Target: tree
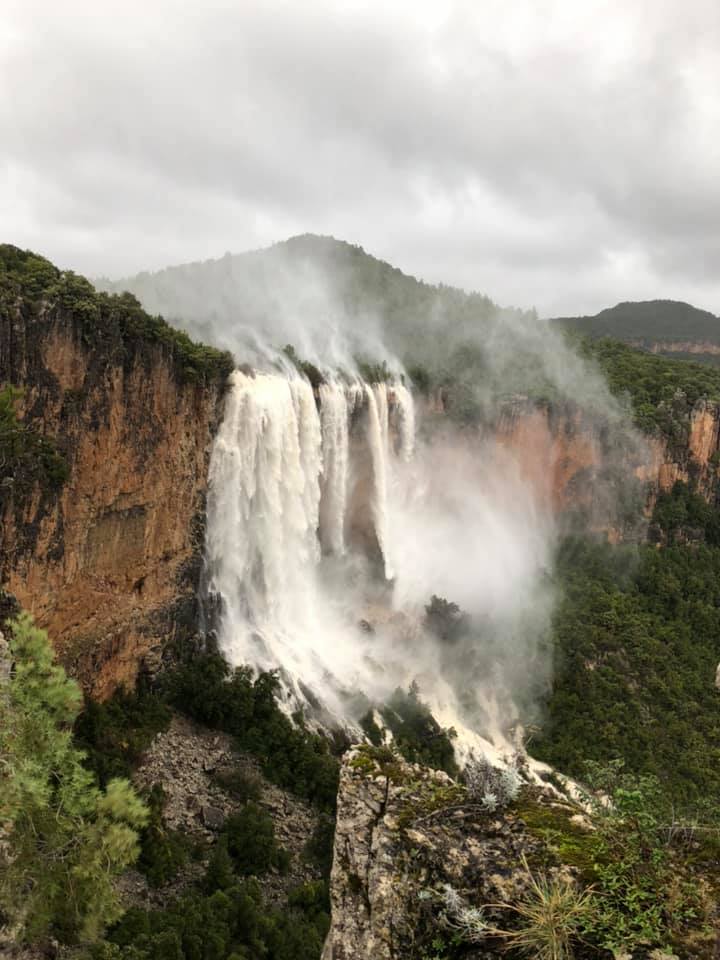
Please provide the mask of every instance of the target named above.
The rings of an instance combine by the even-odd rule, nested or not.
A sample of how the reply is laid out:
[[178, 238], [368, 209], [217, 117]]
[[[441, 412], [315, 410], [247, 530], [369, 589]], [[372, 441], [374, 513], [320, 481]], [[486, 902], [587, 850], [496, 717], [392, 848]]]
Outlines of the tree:
[[12, 636], [9, 647], [12, 669], [0, 686], [0, 841], [0, 909], [10, 920], [16, 937], [28, 939], [50, 933], [67, 942], [96, 939], [107, 925], [123, 914], [112, 879], [138, 857], [138, 830], [147, 822], [147, 809], [126, 780], [110, 780], [105, 791], [99, 789], [93, 775], [83, 765], [84, 754], [72, 741], [72, 725], [81, 708], [81, 690], [54, 661], [53, 652], [45, 632], [35, 627], [29, 614], [23, 614], [9, 624]]

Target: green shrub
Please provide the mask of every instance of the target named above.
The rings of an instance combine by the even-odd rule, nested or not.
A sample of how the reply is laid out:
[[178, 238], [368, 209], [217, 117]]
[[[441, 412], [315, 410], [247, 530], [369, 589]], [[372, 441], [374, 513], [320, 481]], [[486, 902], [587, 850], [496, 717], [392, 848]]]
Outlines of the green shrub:
[[91, 773], [82, 766], [83, 754], [73, 743], [71, 731], [82, 701], [80, 689], [54, 661], [54, 654], [44, 631], [35, 628], [29, 615], [24, 614], [10, 624], [12, 635], [10, 646], [14, 669], [0, 696], [0, 818], [6, 843], [0, 849], [0, 910], [21, 930], [23, 938], [32, 939], [49, 933], [65, 942], [96, 939], [105, 925], [117, 919], [123, 912], [113, 878], [136, 860], [138, 853], [138, 831], [147, 821], [147, 810], [126, 780], [113, 779], [102, 792]]
[[385, 722], [393, 735], [395, 744], [404, 758], [410, 762], [422, 763], [435, 769], [443, 770], [453, 777], [458, 777], [459, 769], [456, 763], [452, 741], [456, 734], [452, 728], [444, 729], [436, 721], [427, 705], [420, 700], [418, 686], [413, 683], [407, 693], [398, 688], [380, 712]]
[[23, 392], [9, 385], [0, 387], [0, 480], [12, 481], [13, 488], [24, 494], [37, 482], [49, 489], [55, 489], [63, 485], [69, 476], [68, 462], [59, 451], [54, 440], [43, 436], [27, 425], [18, 420], [14, 406]]
[[137, 864], [138, 868], [147, 878], [151, 886], [159, 887], [176, 877], [179, 871], [188, 860], [188, 843], [186, 838], [181, 834], [168, 828], [164, 823], [163, 816], [166, 800], [162, 784], [154, 784], [146, 800], [150, 814], [149, 821], [143, 830], [140, 837], [141, 849]]
[[326, 910], [327, 890], [324, 884], [306, 884], [291, 893], [283, 910], [264, 906], [257, 882], [252, 881], [236, 882], [207, 894], [196, 892], [185, 896], [161, 910], [147, 911], [133, 907], [111, 932], [107, 943], [93, 949], [93, 960], [156, 960], [168, 957], [179, 960], [231, 960], [238, 957], [247, 960], [318, 960], [329, 925], [329, 917]]
[[128, 777], [156, 735], [168, 727], [171, 717], [171, 711], [161, 694], [151, 688], [147, 682], [140, 680], [134, 692], [118, 691], [110, 700], [103, 703], [88, 699], [82, 712], [75, 723], [75, 740], [87, 754], [86, 763], [103, 785], [116, 776]]
[[323, 877], [329, 879], [333, 860], [335, 828], [335, 819], [326, 813], [321, 813], [312, 834], [305, 847], [305, 856], [318, 867]]
[[278, 849], [276, 844], [273, 821], [269, 814], [255, 803], [249, 802], [238, 812], [228, 818], [222, 832], [230, 856], [235, 870], [239, 876], [262, 875], [278, 863]]
[[251, 772], [246, 771], [237, 767], [230, 769], [224, 769], [217, 771], [214, 775], [214, 780], [225, 792], [236, 800], [242, 803], [249, 801], [259, 801], [262, 795], [262, 783], [259, 777]]

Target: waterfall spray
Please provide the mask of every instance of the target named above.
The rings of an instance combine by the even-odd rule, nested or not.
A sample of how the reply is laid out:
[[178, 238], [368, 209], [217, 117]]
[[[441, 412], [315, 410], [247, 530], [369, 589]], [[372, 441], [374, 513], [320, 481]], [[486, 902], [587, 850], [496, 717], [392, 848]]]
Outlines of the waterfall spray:
[[[234, 372], [222, 422], [211, 457], [206, 546], [208, 587], [219, 599], [218, 639], [231, 665], [247, 664], [259, 670], [279, 669], [284, 702], [289, 712], [303, 705], [320, 724], [354, 723], [369, 701], [385, 703], [397, 687], [407, 688], [415, 679], [438, 719], [462, 731], [457, 749], [479, 744], [478, 730], [490, 734], [502, 751], [508, 746], [503, 730], [514, 714], [506, 708], [504, 675], [516, 678], [522, 665], [511, 650], [540, 608], [538, 571], [544, 567], [547, 536], [541, 523], [533, 521], [534, 502], [511, 457], [490, 442], [481, 451], [472, 449], [465, 436], [415, 447], [413, 397], [403, 385], [325, 382], [315, 391], [301, 376]], [[470, 636], [450, 649], [424, 629], [424, 606], [435, 591], [486, 617], [482, 637]], [[366, 553], [378, 544], [384, 563], [384, 581], [378, 581]], [[505, 667], [492, 673], [499, 656]]]

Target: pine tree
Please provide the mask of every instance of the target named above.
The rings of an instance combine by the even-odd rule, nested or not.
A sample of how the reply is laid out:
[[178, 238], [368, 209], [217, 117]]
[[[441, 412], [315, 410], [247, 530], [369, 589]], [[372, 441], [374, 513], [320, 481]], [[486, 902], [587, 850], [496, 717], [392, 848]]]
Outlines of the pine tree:
[[0, 909], [11, 921], [17, 936], [27, 940], [50, 932], [63, 941], [92, 940], [123, 913], [112, 879], [138, 857], [138, 830], [147, 822], [147, 810], [127, 780], [112, 780], [103, 793], [92, 775], [83, 765], [84, 754], [73, 744], [72, 727], [83, 703], [80, 689], [54, 661], [53, 652], [45, 632], [35, 627], [30, 616], [23, 614], [9, 624], [12, 636], [9, 647], [12, 669], [8, 678], [0, 682]]

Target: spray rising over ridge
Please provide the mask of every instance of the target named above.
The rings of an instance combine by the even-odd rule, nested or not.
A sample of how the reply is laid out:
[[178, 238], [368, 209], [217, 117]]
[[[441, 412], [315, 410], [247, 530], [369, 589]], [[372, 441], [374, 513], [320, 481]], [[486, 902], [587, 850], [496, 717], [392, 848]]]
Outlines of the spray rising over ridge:
[[[551, 660], [543, 650], [554, 600], [551, 573], [563, 491], [571, 491], [572, 509], [589, 529], [624, 531], [618, 506], [629, 515], [624, 478], [632, 478], [648, 453], [630, 427], [626, 409], [611, 397], [602, 377], [555, 329], [531, 311], [502, 310], [482, 296], [423, 285], [356, 249], [328, 239], [302, 238], [266, 252], [181, 268], [138, 279], [135, 288], [147, 305], [183, 322], [198, 336], [234, 350], [239, 362], [274, 373], [235, 374], [212, 460], [208, 506], [207, 549], [209, 588], [221, 597], [220, 642], [231, 662], [280, 669], [287, 690], [300, 700], [307, 688], [338, 718], [358, 717], [353, 699], [358, 691], [377, 700], [416, 679], [438, 720], [492, 733], [496, 740], [544, 694]], [[426, 610], [434, 596], [460, 604], [473, 626], [452, 639], [430, 635]], [[414, 397], [400, 374], [411, 369]]]

